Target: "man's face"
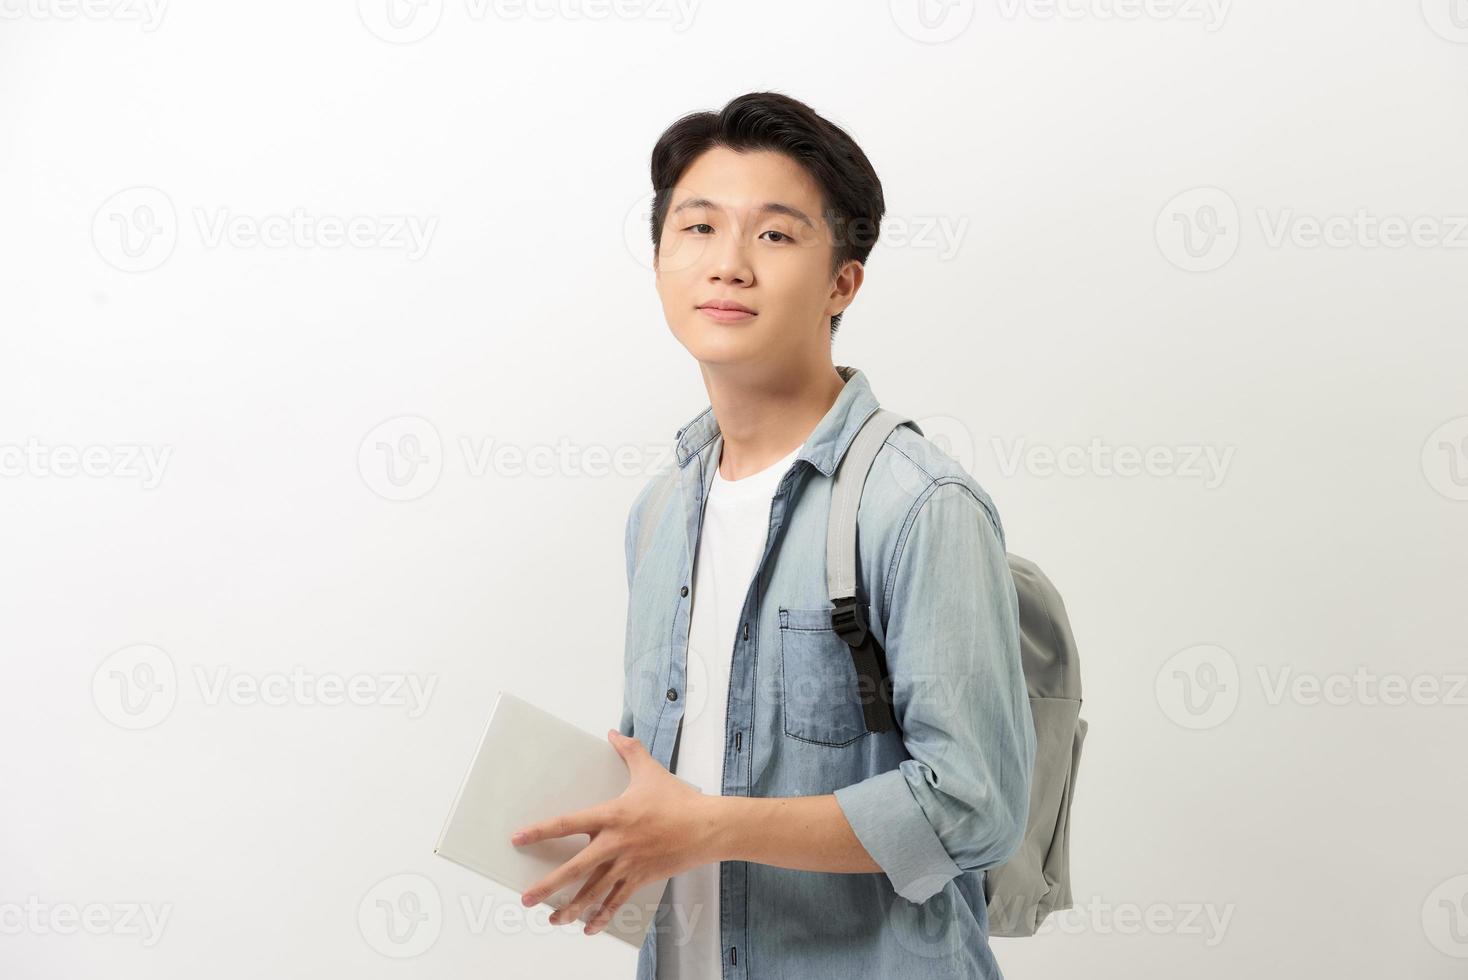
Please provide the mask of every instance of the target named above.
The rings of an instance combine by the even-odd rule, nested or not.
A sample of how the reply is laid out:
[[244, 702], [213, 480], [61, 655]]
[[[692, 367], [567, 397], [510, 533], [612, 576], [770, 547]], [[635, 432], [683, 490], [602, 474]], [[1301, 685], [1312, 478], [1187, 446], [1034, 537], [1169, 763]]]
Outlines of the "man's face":
[[[771, 151], [740, 153], [719, 146], [702, 154], [686, 170], [673, 191], [661, 235], [654, 277], [668, 324], [680, 343], [702, 364], [760, 363], [782, 365], [829, 356], [829, 317], [847, 308], [860, 284], [863, 269], [854, 260], [832, 277], [833, 234], [824, 220], [820, 188], [790, 157]], [[713, 301], [728, 301], [746, 306], [754, 314], [724, 313], [699, 308]]]

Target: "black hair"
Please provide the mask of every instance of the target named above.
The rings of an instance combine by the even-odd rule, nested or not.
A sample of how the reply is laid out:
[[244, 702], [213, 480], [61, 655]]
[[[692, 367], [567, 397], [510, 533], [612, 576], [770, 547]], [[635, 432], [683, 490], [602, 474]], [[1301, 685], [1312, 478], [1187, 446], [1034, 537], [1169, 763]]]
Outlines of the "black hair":
[[[878, 238], [885, 207], [881, 183], [864, 152], [846, 132], [798, 100], [776, 92], [752, 92], [734, 98], [718, 112], [696, 112], [681, 117], [662, 133], [651, 154], [651, 176], [654, 192], [651, 226], [655, 262], [673, 188], [694, 160], [709, 149], [723, 147], [739, 152], [770, 150], [786, 154], [803, 168], [823, 191], [823, 217], [833, 237], [832, 277], [849, 260], [865, 263]], [[843, 314], [832, 315], [829, 329], [833, 339]]]

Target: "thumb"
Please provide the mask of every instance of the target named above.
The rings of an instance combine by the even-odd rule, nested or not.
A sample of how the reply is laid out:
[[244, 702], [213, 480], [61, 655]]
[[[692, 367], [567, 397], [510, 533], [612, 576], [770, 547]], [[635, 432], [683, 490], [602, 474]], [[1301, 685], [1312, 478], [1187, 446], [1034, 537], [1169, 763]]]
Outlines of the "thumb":
[[643, 758], [649, 757], [647, 750], [639, 740], [625, 736], [615, 729], [608, 729], [608, 739], [621, 757], [631, 766], [640, 763]]

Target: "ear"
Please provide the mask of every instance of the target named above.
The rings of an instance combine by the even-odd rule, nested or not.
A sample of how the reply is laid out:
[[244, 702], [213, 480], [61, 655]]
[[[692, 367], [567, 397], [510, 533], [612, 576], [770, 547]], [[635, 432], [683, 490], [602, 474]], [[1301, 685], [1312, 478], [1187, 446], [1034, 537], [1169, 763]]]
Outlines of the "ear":
[[827, 318], [844, 312], [852, 303], [864, 280], [864, 265], [852, 259], [842, 267], [834, 278], [826, 312]]

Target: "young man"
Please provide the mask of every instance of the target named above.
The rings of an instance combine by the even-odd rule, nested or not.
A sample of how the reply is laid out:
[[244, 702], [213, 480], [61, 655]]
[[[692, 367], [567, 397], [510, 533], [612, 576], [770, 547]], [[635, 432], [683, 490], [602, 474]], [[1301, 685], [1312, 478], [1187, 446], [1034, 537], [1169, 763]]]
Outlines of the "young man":
[[587, 883], [551, 921], [568, 923], [598, 904], [587, 931], [598, 931], [640, 884], [671, 875], [658, 918], [640, 952], [637, 978], [995, 978], [1001, 975], [989, 948], [982, 871], [1004, 862], [1022, 841], [1035, 742], [1019, 650], [1016, 600], [999, 519], [989, 496], [961, 466], [908, 424], [888, 436], [869, 472], [858, 509], [857, 601], [885, 654], [896, 728], [868, 730], [850, 648], [832, 627], [825, 558], [832, 479], [859, 426], [880, 406], [864, 373], [832, 362], [831, 343], [843, 311], [855, 300], [884, 209], [881, 185], [865, 155], [846, 133], [798, 101], [770, 92], [736, 97], [721, 112], [687, 115], [662, 134], [652, 158], [655, 279], [670, 329], [699, 365], [711, 404], [677, 432], [676, 467], [650, 481], [632, 505], [625, 536], [629, 597], [622, 724], [608, 735], [632, 771], [628, 790], [614, 800], [532, 826], [516, 843], [587, 833], [591, 844], [524, 895], [526, 905], [585, 875]]

